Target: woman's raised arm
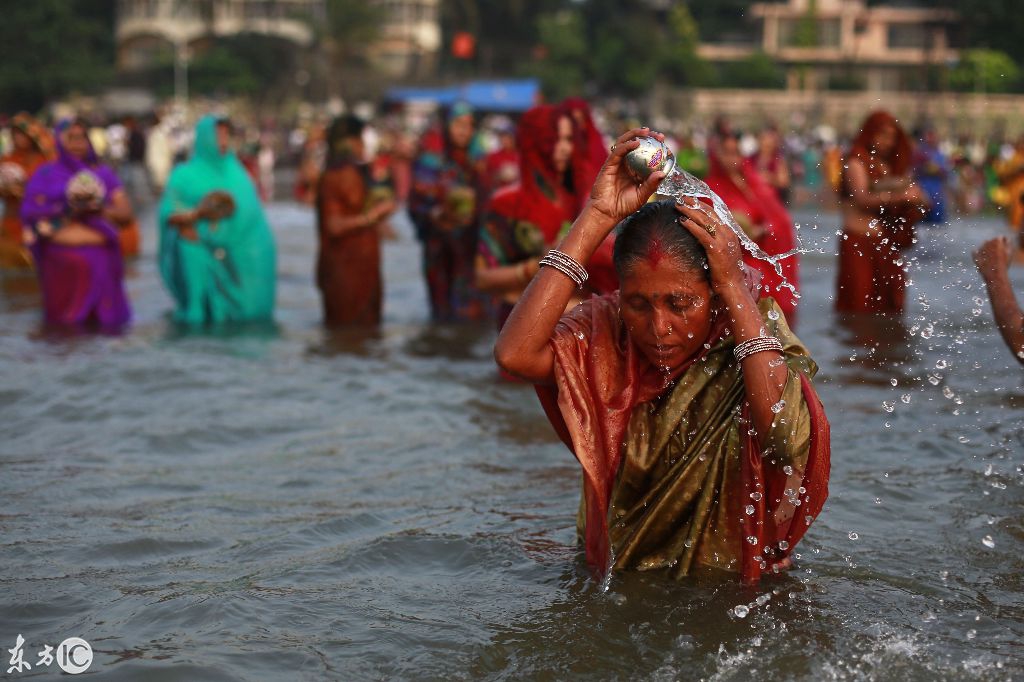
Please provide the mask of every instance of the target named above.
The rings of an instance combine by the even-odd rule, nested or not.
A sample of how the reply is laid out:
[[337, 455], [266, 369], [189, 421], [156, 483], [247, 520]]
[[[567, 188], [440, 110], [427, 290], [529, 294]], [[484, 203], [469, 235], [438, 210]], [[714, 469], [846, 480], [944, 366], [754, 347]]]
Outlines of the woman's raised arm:
[[[553, 382], [553, 354], [548, 342], [576, 287], [575, 283], [560, 271], [550, 267], [542, 267], [533, 278], [511, 313], [500, 333], [494, 351], [496, 361], [504, 370], [531, 383], [545, 384]], [[556, 248], [585, 266], [598, 247], [619, 221], [642, 207], [654, 192], [664, 176], [660, 171], [653, 173], [642, 183], [638, 184], [630, 178], [623, 165], [624, 156], [639, 145], [637, 138], [651, 136], [663, 141], [663, 136], [646, 128], [637, 128], [626, 132], [615, 143], [593, 186], [590, 198], [568, 234]]]

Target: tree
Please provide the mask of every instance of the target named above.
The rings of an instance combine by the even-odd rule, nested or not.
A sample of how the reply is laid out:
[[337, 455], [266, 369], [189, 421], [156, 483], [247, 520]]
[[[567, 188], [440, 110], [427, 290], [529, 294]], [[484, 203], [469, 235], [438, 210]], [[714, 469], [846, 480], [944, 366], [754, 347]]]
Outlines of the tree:
[[1007, 92], [1015, 89], [1020, 78], [1020, 69], [1010, 56], [1000, 51], [984, 49], [964, 50], [957, 65], [949, 72], [949, 83], [951, 88], [962, 91]]
[[5, 3], [3, 19], [0, 23], [0, 45], [4, 46], [5, 59], [0, 60], [0, 109], [11, 111], [20, 109], [39, 110], [48, 102], [74, 92], [95, 92], [109, 82], [113, 72], [115, 47], [113, 29], [115, 8], [113, 0], [31, 0], [26, 2]]
[[554, 14], [542, 15], [537, 19], [537, 30], [540, 45], [536, 48], [538, 59], [528, 65], [526, 73], [540, 78], [543, 90], [548, 97], [555, 100], [562, 99], [568, 96], [581, 94], [587, 80], [586, 62], [588, 51], [583, 19], [579, 12], [574, 10], [566, 10]]

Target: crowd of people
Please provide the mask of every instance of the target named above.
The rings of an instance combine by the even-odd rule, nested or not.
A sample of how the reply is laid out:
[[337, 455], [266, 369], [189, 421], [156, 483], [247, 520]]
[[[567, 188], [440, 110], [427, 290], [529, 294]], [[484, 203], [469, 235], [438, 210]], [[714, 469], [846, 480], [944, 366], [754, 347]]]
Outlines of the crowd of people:
[[[450, 106], [414, 143], [402, 135], [383, 136], [357, 115], [341, 115], [320, 134], [306, 136], [294, 194], [314, 207], [319, 252], [313, 268], [327, 326], [379, 326], [384, 295], [380, 248], [395, 210], [406, 207], [420, 242], [431, 319], [441, 323], [491, 321], [500, 331], [494, 354], [506, 378], [535, 383], [549, 419], [582, 464], [584, 480], [579, 529], [594, 568], [664, 569], [677, 578], [705, 570], [735, 572], [748, 581], [788, 566], [793, 549], [825, 503], [829, 465], [829, 426], [812, 384], [817, 365], [793, 331], [799, 318], [800, 256], [783, 259], [781, 269], [741, 248], [740, 235], [699, 200], [653, 201], [661, 170], [638, 182], [623, 161], [645, 135], [664, 142], [666, 135], [641, 127], [608, 139], [586, 101], [533, 106], [516, 121], [495, 118], [482, 132], [476, 112], [461, 103]], [[869, 115], [833, 167], [814, 156], [816, 145], [805, 145], [802, 168], [792, 166], [794, 142], [767, 126], [755, 144], [726, 120], [718, 120], [703, 140], [673, 139], [680, 166], [701, 176], [726, 204], [745, 236], [771, 257], [791, 251], [797, 243], [789, 208], [801, 183], [832, 182], [842, 217], [835, 308], [843, 314], [900, 315], [905, 307], [906, 258], [921, 220], [944, 220], [949, 182], [962, 160], [950, 158], [929, 132], [918, 145], [893, 116], [880, 110]], [[2, 158], [4, 264], [36, 268], [45, 323], [65, 327], [122, 328], [131, 318], [122, 265], [139, 227], [126, 184], [97, 151], [86, 122], [71, 118], [50, 129], [23, 113], [10, 120], [11, 152]], [[245, 164], [236, 151], [239, 133], [225, 117], [206, 115], [193, 128], [191, 153], [158, 182], [159, 268], [179, 323], [199, 327], [269, 321], [274, 315], [276, 264], [274, 237], [264, 210], [259, 165]], [[1003, 238], [985, 244], [976, 255], [1002, 335], [1024, 362], [1022, 315], [1006, 275], [1014, 247]], [[1022, 145], [993, 166], [1013, 227], [1021, 227], [1024, 149]]]

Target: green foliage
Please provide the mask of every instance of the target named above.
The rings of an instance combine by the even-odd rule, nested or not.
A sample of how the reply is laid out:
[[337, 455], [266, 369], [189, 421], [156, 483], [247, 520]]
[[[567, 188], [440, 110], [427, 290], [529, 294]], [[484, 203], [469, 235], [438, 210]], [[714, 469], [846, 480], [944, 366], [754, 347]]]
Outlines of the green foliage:
[[757, 52], [742, 60], [723, 64], [720, 68], [718, 85], [723, 87], [738, 88], [773, 89], [785, 87], [785, 74], [775, 61], [768, 55], [762, 52]]
[[634, 8], [626, 12], [616, 3], [605, 0], [589, 0], [558, 11], [539, 15], [536, 22], [538, 47], [535, 58], [526, 68], [527, 73], [540, 77], [547, 95], [555, 100], [588, 89], [606, 93], [633, 96], [645, 94], [660, 80], [680, 85], [702, 85], [712, 80], [713, 70], [696, 54], [699, 41], [696, 23], [685, 5], [677, 4], [665, 13], [645, 12]]
[[797, 24], [796, 31], [794, 36], [793, 45], [797, 47], [811, 48], [819, 46], [820, 40], [818, 31], [817, 10], [817, 5], [816, 0], [809, 0], [807, 8]]
[[113, 26], [114, 0], [21, 0], [4, 4], [3, 18], [0, 22], [0, 43], [3, 47], [4, 59], [0, 60], [0, 109], [11, 111], [20, 109], [39, 110], [48, 102], [74, 92], [95, 92], [109, 82], [113, 72], [114, 58]]
[[567, 10], [561, 12], [540, 16], [537, 21], [537, 28], [541, 54], [539, 59], [527, 69], [527, 72], [540, 78], [544, 92], [553, 99], [561, 99], [568, 96], [580, 94], [587, 79], [586, 64], [588, 52], [583, 20], [579, 12]]
[[380, 29], [385, 17], [385, 7], [381, 4], [364, 0], [326, 0], [326, 26], [320, 27], [314, 24], [314, 30], [319, 29], [321, 36], [336, 46], [337, 50], [349, 55], [361, 53], [380, 36]]
[[984, 49], [962, 51], [960, 61], [949, 73], [949, 84], [952, 89], [962, 91], [977, 91], [998, 93], [1012, 91], [1017, 87], [1021, 73], [1019, 68], [1010, 56], [1000, 51]]

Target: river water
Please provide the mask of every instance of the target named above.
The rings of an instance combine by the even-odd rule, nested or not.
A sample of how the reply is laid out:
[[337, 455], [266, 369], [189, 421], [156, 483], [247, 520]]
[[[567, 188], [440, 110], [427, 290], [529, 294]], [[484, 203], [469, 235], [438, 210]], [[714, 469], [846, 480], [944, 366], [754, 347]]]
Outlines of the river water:
[[[591, 582], [575, 545], [574, 522], [580, 483], [574, 460], [552, 434], [529, 387], [498, 382], [491, 358], [491, 329], [428, 324], [416, 243], [405, 222], [386, 250], [386, 322], [377, 336], [329, 335], [318, 327], [319, 303], [311, 278], [314, 247], [311, 211], [285, 203], [269, 208], [279, 243], [279, 302], [276, 328], [215, 335], [186, 334], [167, 323], [168, 300], [155, 271], [152, 220], [147, 221], [147, 253], [131, 267], [129, 285], [137, 320], [126, 336], [57, 338], [40, 333], [32, 288], [8, 278], [0, 308], [0, 495], [0, 643], [6, 651], [23, 634], [26, 662], [69, 636], [89, 640], [95, 657], [89, 672], [104, 680], [537, 679], [735, 680], [1022, 680], [1024, 672], [1024, 372], [998, 339], [984, 292], [969, 260], [969, 250], [1004, 227], [996, 218], [969, 219], [921, 232], [905, 324], [841, 324], [831, 312], [834, 256], [806, 256], [799, 333], [822, 368], [817, 383], [834, 428], [831, 500], [799, 549], [797, 569], [753, 589], [731, 584], [670, 583], [644, 573], [617, 575], [606, 593]], [[799, 215], [806, 241], [834, 253], [836, 215]], [[4, 678], [60, 675], [55, 665], [34, 668]]]

